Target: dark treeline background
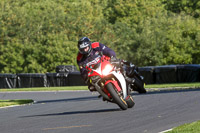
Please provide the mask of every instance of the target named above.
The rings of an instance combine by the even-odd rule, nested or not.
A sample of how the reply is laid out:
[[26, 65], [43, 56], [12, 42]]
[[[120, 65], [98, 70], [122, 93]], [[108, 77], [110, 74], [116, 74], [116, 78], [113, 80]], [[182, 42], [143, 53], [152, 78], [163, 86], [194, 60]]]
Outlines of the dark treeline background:
[[76, 56], [78, 51], [77, 46], [77, 42], [80, 37], [87, 36], [93, 41], [98, 41], [110, 47], [116, 51], [118, 58], [129, 60], [138, 66], [149, 66], [173, 64], [199, 64], [200, 60], [200, 0], [114, 0], [0, 0], [0, 73], [39, 73], [54, 72], [57, 65], [76, 65]]

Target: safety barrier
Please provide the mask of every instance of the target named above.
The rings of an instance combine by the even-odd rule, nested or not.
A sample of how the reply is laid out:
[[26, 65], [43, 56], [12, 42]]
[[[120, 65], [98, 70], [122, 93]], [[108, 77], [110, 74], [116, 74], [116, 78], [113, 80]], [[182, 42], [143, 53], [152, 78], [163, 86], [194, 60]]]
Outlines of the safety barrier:
[[16, 88], [17, 79], [17, 75], [15, 74], [0, 74], [0, 88]]
[[181, 83], [196, 82], [200, 82], [200, 65], [196, 64], [189, 64], [187, 65], [169, 65], [159, 66], [143, 67], [139, 68], [140, 75], [141, 74], [144, 78], [144, 80], [146, 84], [155, 84], [172, 83]]
[[[80, 75], [80, 72], [76, 71], [68, 72], [63, 71], [60, 73], [51, 73], [41, 74], [37, 73], [7, 74], [0, 74], [0, 88], [21, 88], [40, 87], [46, 87], [67, 86], [82, 86], [86, 85]], [[157, 66], [139, 67], [139, 72], [144, 78], [145, 83], [148, 84], [154, 84], [171, 83], [175, 83], [196, 82], [200, 82], [200, 65], [194, 64], [190, 64], [192, 65], [175, 65]]]

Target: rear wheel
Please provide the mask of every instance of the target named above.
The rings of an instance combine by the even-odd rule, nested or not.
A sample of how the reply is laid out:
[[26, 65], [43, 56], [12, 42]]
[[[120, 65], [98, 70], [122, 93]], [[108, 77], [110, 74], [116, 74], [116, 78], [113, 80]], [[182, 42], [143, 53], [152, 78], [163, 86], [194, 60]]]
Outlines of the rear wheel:
[[114, 102], [123, 110], [125, 110], [129, 107], [128, 106], [126, 102], [121, 95], [118, 95], [118, 93], [115, 89], [115, 88], [112, 83], [108, 83], [106, 86], [107, 90], [108, 90], [112, 97]]
[[144, 82], [139, 79], [139, 78], [135, 76], [134, 78], [135, 80], [133, 88], [133, 90], [138, 91], [140, 93], [146, 93], [146, 91], [144, 87]]
[[135, 101], [134, 103], [133, 99], [131, 95], [128, 95], [126, 99], [126, 102], [128, 106], [128, 108], [132, 108], [135, 104]]

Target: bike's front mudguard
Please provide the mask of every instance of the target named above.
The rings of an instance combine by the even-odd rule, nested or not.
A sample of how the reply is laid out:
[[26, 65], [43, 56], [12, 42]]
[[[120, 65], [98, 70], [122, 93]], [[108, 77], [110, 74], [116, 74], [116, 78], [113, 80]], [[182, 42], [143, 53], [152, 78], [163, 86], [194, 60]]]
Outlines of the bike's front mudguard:
[[112, 75], [117, 79], [118, 79], [119, 82], [122, 90], [123, 92], [123, 98], [124, 100], [127, 96], [127, 91], [126, 82], [124, 77], [121, 72], [116, 72], [114, 71], [112, 72], [108, 75]]

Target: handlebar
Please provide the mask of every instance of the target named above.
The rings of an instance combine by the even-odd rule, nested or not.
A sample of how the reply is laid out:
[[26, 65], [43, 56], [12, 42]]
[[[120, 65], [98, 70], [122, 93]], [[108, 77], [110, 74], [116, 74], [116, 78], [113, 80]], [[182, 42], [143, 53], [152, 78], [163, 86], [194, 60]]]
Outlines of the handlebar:
[[[118, 67], [119, 67], [123, 64], [123, 60], [119, 59], [118, 59], [115, 57], [110, 57], [103, 55], [99, 54], [99, 55], [101, 59], [102, 61], [102, 59], [108, 61], [112, 64]], [[84, 64], [82, 64], [79, 66], [86, 68], [91, 66], [89, 65], [95, 65], [95, 62], [90, 64], [87, 64], [93, 61], [94, 60], [96, 59], [93, 57], [91, 57], [87, 60], [90, 61]]]

